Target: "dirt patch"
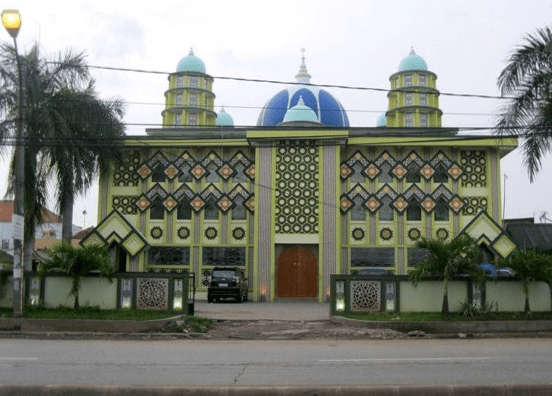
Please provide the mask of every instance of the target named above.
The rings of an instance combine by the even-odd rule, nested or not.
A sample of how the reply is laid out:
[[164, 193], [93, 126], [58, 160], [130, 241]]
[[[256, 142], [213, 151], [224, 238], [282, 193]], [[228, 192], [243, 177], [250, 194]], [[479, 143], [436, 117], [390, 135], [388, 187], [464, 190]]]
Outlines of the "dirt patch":
[[354, 327], [328, 321], [292, 321], [258, 320], [254, 321], [242, 320], [237, 321], [229, 320], [216, 320], [213, 325], [203, 337], [211, 339], [226, 339], [230, 338], [239, 339], [264, 339], [268, 340], [289, 339], [395, 339], [408, 338], [408, 335], [391, 329], [374, 329]]

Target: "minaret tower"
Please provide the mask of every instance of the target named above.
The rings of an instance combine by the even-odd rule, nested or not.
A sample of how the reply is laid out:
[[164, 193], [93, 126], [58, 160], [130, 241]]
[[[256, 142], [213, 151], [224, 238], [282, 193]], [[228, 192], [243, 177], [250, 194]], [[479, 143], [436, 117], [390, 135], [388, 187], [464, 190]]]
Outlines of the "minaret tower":
[[436, 128], [441, 127], [441, 120], [442, 112], [439, 108], [439, 92], [436, 88], [436, 82], [437, 76], [433, 72], [429, 71], [425, 60], [414, 52], [411, 48], [410, 54], [401, 61], [398, 71], [390, 76], [391, 89], [388, 95], [388, 110], [386, 113], [386, 127], [395, 127]]
[[172, 127], [179, 128], [190, 128], [204, 126], [215, 126], [217, 115], [214, 109], [214, 103], [215, 95], [212, 91], [213, 78], [207, 74], [203, 61], [194, 55], [191, 49], [189, 55], [180, 60], [177, 67], [177, 71], [169, 75], [169, 88], [165, 93], [165, 109], [162, 113], [163, 121], [163, 127], [168, 128]]

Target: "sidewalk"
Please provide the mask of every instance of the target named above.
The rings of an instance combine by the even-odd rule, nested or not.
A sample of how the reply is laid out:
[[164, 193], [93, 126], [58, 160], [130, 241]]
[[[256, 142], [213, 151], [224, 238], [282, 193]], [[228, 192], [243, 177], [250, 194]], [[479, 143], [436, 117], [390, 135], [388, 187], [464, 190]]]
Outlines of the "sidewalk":
[[210, 304], [203, 300], [195, 301], [195, 316], [221, 320], [271, 320], [294, 321], [326, 321], [330, 319], [330, 307], [329, 303], [320, 303], [313, 301], [278, 301], [269, 303], [263, 302], [252, 302], [236, 303], [233, 301], [224, 301], [217, 303]]

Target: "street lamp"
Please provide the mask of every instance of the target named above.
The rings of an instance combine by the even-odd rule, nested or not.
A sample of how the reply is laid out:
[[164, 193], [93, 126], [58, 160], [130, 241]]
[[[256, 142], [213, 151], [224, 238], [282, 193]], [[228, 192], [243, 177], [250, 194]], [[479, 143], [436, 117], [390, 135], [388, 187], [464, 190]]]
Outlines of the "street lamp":
[[14, 213], [12, 219], [14, 238], [13, 273], [14, 291], [13, 311], [14, 317], [21, 317], [23, 314], [24, 266], [23, 259], [24, 251], [23, 247], [24, 237], [24, 179], [25, 159], [24, 120], [23, 116], [25, 103], [24, 99], [23, 80], [23, 76], [18, 51], [16, 38], [19, 32], [21, 25], [21, 16], [17, 10], [4, 10], [1, 15], [2, 24], [13, 39], [14, 43], [15, 54], [18, 71], [19, 89], [18, 116], [16, 126], [16, 145], [14, 153], [16, 166], [15, 173], [15, 182]]

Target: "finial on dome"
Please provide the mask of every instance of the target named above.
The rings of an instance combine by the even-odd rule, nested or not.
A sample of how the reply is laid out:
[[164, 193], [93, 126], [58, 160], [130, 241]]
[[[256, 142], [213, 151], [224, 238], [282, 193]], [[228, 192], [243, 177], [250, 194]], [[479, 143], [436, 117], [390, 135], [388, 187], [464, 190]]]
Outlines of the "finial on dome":
[[296, 106], [305, 106], [305, 103], [304, 103], [302, 95], [301, 94], [298, 102]]
[[190, 47], [189, 57], [190, 56], [194, 56], [193, 49], [193, 47]]
[[304, 53], [305, 55], [305, 48], [301, 48], [302, 56], [302, 62], [298, 74], [295, 76], [298, 83], [310, 84], [310, 80], [311, 76], [308, 72], [306, 66]]
[[415, 55], [415, 52], [413, 46], [411, 46], [411, 51], [410, 49], [409, 55]]

